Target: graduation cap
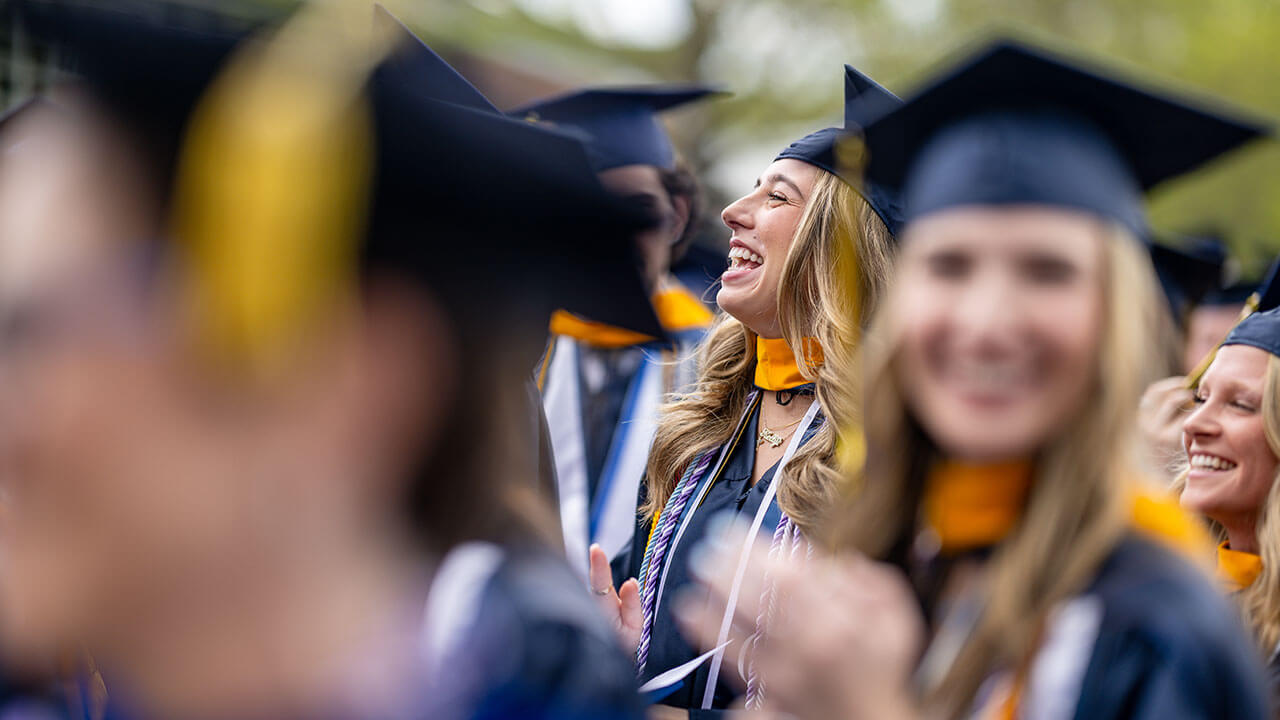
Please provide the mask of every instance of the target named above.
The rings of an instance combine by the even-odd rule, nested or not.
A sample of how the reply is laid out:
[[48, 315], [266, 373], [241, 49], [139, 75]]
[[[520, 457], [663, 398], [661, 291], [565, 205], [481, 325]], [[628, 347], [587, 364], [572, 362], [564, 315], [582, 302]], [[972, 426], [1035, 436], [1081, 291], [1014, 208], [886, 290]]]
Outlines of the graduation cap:
[[997, 41], [958, 63], [906, 99], [904, 105], [881, 116], [864, 130], [870, 157], [866, 171], [867, 179], [901, 191], [908, 222], [931, 212], [962, 205], [1039, 204], [1083, 210], [1120, 223], [1141, 238], [1146, 230], [1141, 195], [1159, 183], [1190, 171], [1268, 131], [1262, 123], [1233, 114], [1227, 115], [1167, 94], [1149, 91], [1041, 50], [1009, 40]]
[[[477, 336], [520, 322], [535, 358], [552, 308], [565, 307], [638, 332], [662, 337], [629, 243], [595, 243], [600, 234], [636, 232], [650, 220], [602, 188], [588, 164], [584, 147], [572, 136], [502, 116], [455, 71], [401, 26], [399, 40], [358, 89], [369, 107], [369, 173], [353, 165], [350, 176], [370, 180], [354, 190], [353, 206], [367, 205], [367, 215], [356, 231], [354, 257], [362, 268], [387, 269], [423, 283], [444, 302], [461, 333]], [[189, 159], [193, 119], [209, 102], [210, 88], [262, 27], [229, 27], [225, 19], [174, 21], [170, 5], [155, 0], [129, 4], [129, 12], [68, 2], [27, 2], [16, 5], [20, 23], [68, 58], [95, 96], [156, 156], [161, 188], [167, 189]], [[281, 284], [311, 257], [270, 269]], [[323, 213], [323, 198], [289, 200], [285, 201]], [[393, 19], [381, 10], [376, 21], [385, 28]], [[310, 179], [300, 177], [293, 185], [301, 193]], [[213, 169], [234, 174], [235, 166]]]
[[674, 169], [675, 155], [670, 139], [659, 118], [658, 113], [722, 92], [712, 88], [697, 85], [673, 86], [590, 88], [535, 102], [510, 111], [510, 115], [530, 121], [568, 127], [581, 132], [589, 139], [588, 147], [593, 167], [598, 172], [625, 165], [648, 165], [666, 169]]
[[824, 128], [793, 142], [774, 159], [796, 159], [810, 164], [836, 175], [858, 191], [884, 223], [891, 234], [896, 237], [902, 223], [902, 210], [897, 192], [879, 183], [860, 178], [861, 162], [843, 161], [840, 149], [850, 133], [860, 133], [863, 126], [875, 117], [901, 105], [901, 99], [851, 66], [845, 64], [844, 128]]
[[1190, 309], [1199, 303], [1212, 290], [1221, 286], [1224, 256], [1216, 253], [1196, 252], [1197, 248], [1180, 249], [1166, 244], [1150, 243], [1149, 250], [1155, 272], [1174, 318], [1181, 325]]
[[1263, 282], [1245, 299], [1240, 318], [1235, 327], [1223, 342], [1213, 348], [1187, 376], [1185, 386], [1190, 389], [1196, 388], [1215, 357], [1218, 349], [1225, 344], [1230, 344], [1230, 339], [1236, 335], [1236, 331], [1253, 316], [1261, 314], [1273, 315], [1272, 311], [1280, 307], [1280, 258], [1276, 258], [1271, 265]]
[[381, 5], [375, 5], [375, 22], [381, 25], [396, 37], [396, 46], [384, 61], [384, 67], [422, 84], [424, 93], [437, 100], [496, 114], [500, 112], [485, 96], [397, 18]]
[[1222, 287], [1211, 289], [1200, 301], [1200, 306], [1212, 306], [1217, 307], [1242, 305], [1255, 293], [1259, 291], [1259, 285], [1255, 282], [1243, 281], [1230, 284]]
[[1273, 308], [1269, 310], [1253, 313], [1240, 322], [1228, 335], [1221, 346], [1234, 345], [1247, 345], [1263, 350], [1273, 355], [1280, 356], [1280, 308]]

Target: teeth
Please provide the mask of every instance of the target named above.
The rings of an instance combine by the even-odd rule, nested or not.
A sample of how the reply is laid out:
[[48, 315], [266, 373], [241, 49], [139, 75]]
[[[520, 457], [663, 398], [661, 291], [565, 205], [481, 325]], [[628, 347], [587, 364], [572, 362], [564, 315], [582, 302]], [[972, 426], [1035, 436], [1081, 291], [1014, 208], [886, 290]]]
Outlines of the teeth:
[[[763, 257], [751, 252], [745, 248], [735, 246], [730, 249], [728, 256], [731, 261], [736, 260], [742, 260], [759, 265], [763, 263]], [[741, 265], [741, 263], [734, 263], [735, 266]]]
[[1191, 457], [1190, 461], [1191, 467], [1219, 470], [1229, 470], [1236, 467], [1236, 463], [1215, 456], [1204, 454], [1196, 454]]

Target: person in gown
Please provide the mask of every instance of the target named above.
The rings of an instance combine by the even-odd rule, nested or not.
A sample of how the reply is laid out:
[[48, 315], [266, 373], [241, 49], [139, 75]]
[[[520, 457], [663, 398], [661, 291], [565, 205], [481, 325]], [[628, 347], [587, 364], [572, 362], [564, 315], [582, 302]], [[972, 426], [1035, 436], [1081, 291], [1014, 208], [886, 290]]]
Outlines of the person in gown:
[[[1142, 191], [1259, 136], [1261, 125], [1220, 115], [1082, 68], [1072, 61], [1015, 41], [998, 40], [957, 62], [865, 128], [868, 180], [901, 189], [906, 214], [895, 281], [864, 342], [863, 429], [846, 430], [854, 474], [826, 529], [836, 556], [807, 563], [774, 561], [741, 582], [734, 628], [763, 627], [749, 656], [768, 709], [796, 717], [1261, 718], [1269, 713], [1260, 663], [1234, 614], [1202, 573], [1150, 532], [1161, 520], [1148, 502], [1141, 514], [1133, 496], [1137, 397], [1149, 378], [1151, 335], [1161, 309], [1143, 237]], [[717, 641], [706, 629], [735, 585], [725, 565], [741, 551], [735, 541], [719, 540], [694, 568], [716, 602], [687, 602], [680, 611], [686, 628], [705, 648]]]
[[[71, 642], [89, 648], [107, 680], [112, 718], [637, 718], [634, 670], [568, 568], [546, 540], [544, 514], [529, 496], [525, 456], [509, 447], [528, 369], [537, 357], [552, 308], [589, 308], [644, 333], [660, 331], [629, 255], [593, 243], [602, 234], [641, 232], [651, 220], [601, 188], [577, 139], [478, 107], [461, 77], [408, 34], [353, 32], [377, 26], [369, 9], [319, 3], [249, 35], [199, 11], [151, 1], [110, 8], [70, 2], [18, 4], [23, 30], [49, 44], [78, 74], [57, 89], [57, 108], [21, 119], [24, 151], [0, 168], [0, 463], [5, 468], [4, 573], [0, 577], [0, 648], [12, 663]], [[479, 293], [476, 272], [491, 279]]]
[[[602, 552], [592, 551], [591, 587], [636, 654], [641, 679], [645, 681], [694, 659], [699, 653], [682, 637], [671, 616], [672, 598], [687, 581], [691, 552], [715, 515], [726, 512], [755, 520], [758, 532], [795, 541], [814, 530], [814, 523], [834, 493], [835, 423], [854, 413], [839, 385], [852, 356], [860, 320], [870, 313], [890, 267], [897, 208], [885, 190], [853, 182], [837, 158], [836, 141], [843, 129], [827, 128], [787, 146], [760, 175], [752, 191], [723, 210], [722, 219], [731, 232], [729, 262], [717, 300], [726, 315], [711, 332], [702, 349], [700, 375], [693, 391], [665, 406], [649, 460], [634, 543], [625, 557], [610, 567]], [[652, 712], [694, 717], [719, 716], [739, 693], [722, 676], [732, 672], [735, 647], [728, 652], [709, 658], [672, 683]], [[851, 68], [846, 68], [846, 126], [855, 127], [865, 103], [897, 101], [889, 92]]]
[[1219, 539], [1217, 572], [1222, 586], [1237, 602], [1269, 666], [1273, 696], [1280, 690], [1280, 581], [1273, 570], [1280, 561], [1280, 541], [1275, 531], [1280, 500], [1276, 490], [1280, 460], [1280, 309], [1250, 315], [1229, 333], [1194, 393], [1195, 408], [1184, 423], [1184, 469], [1177, 482], [1183, 505], [1207, 518]]
[[686, 389], [695, 377], [695, 349], [713, 320], [711, 312], [670, 271], [697, 231], [701, 191], [693, 174], [677, 156], [658, 114], [714, 95], [713, 89], [695, 86], [650, 86], [631, 88], [590, 88], [535, 102], [509, 112], [514, 117], [584, 133], [594, 169], [607, 189], [651, 211], [660, 219], [656, 226], [632, 239], [616, 238], [614, 242], [634, 242], [665, 338], [654, 338], [564, 311], [554, 313], [550, 327], [551, 339], [538, 371], [538, 384], [547, 418], [557, 477], [557, 499], [567, 556], [586, 582], [590, 545], [599, 545], [611, 559], [630, 546], [635, 525], [634, 504], [657, 422], [657, 409], [665, 396]]

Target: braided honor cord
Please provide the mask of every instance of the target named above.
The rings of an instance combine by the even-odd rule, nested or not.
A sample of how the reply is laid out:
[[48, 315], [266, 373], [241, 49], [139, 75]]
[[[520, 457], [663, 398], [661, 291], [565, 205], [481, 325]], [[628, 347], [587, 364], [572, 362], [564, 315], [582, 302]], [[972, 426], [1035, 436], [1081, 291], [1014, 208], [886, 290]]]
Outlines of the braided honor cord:
[[[744, 677], [747, 683], [745, 706], [748, 710], [760, 709], [765, 695], [764, 681], [759, 677], [755, 667], [754, 649], [763, 637], [775, 613], [777, 601], [776, 583], [766, 574], [762, 597], [761, 608], [757, 618], [755, 631], [745, 643], [739, 659], [739, 674]], [[771, 561], [786, 554], [794, 561], [800, 549], [804, 546], [807, 557], [812, 557], [813, 547], [803, 536], [787, 515], [783, 513], [776, 528], [771, 544], [769, 556]], [[742, 672], [741, 662], [743, 657], [748, 657], [746, 673]]]
[[643, 629], [636, 653], [637, 674], [642, 674], [646, 665], [663, 562], [674, 531], [683, 512], [699, 482], [719, 453], [719, 448], [712, 448], [701, 455], [691, 464], [675, 487], [660, 515], [660, 521], [648, 544], [643, 558], [639, 582], [642, 592]]

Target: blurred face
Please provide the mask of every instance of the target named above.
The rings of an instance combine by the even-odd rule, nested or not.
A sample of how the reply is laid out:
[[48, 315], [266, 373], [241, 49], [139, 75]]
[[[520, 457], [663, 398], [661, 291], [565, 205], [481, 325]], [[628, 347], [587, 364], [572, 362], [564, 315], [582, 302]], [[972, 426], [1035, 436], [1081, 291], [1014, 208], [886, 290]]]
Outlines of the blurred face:
[[730, 240], [729, 267], [722, 275], [717, 301], [720, 307], [762, 337], [777, 338], [782, 335], [777, 318], [777, 294], [783, 266], [813, 189], [818, 171], [816, 167], [795, 159], [784, 159], [773, 162], [758, 179], [752, 191], [724, 209], [721, 218], [732, 232]]
[[610, 169], [599, 173], [600, 182], [612, 193], [632, 200], [653, 213], [660, 220], [655, 227], [637, 235], [636, 244], [642, 259], [646, 287], [651, 291], [655, 290], [669, 270], [672, 246], [681, 239], [688, 216], [688, 207], [678, 208], [662, 184], [658, 168], [646, 165], [629, 165]]
[[903, 329], [895, 369], [908, 409], [943, 451], [954, 458], [980, 461], [1024, 457], [1040, 448], [1078, 412], [1093, 386], [1102, 319], [1103, 246], [1092, 217], [1049, 208], [981, 208], [948, 209], [915, 221], [908, 227], [899, 261], [900, 275], [894, 293], [895, 326]]
[[1237, 305], [1207, 305], [1194, 308], [1189, 315], [1183, 363], [1184, 372], [1190, 372], [1199, 364], [1218, 343], [1222, 341], [1238, 321], [1243, 304]]
[[[193, 497], [186, 508], [168, 502], [193, 469], [173, 462], [175, 453], [186, 453], [162, 379], [170, 376], [146, 301], [143, 264], [125, 250], [150, 233], [141, 188], [127, 166], [63, 125], [29, 129], [34, 139], [24, 144], [21, 154], [7, 156], [0, 172], [0, 474], [5, 499], [0, 606], [9, 649], [88, 639], [94, 617], [112, 617], [139, 598], [126, 591], [145, 573], [165, 573], [150, 533], [165, 532], [168, 523], [201, 526], [201, 518], [217, 512], [217, 505]], [[174, 534], [163, 537], [178, 552], [189, 548]], [[193, 466], [203, 458], [191, 453]], [[115, 173], [102, 172], [115, 163]]]
[[1263, 415], [1265, 399], [1263, 393], [1269, 354], [1251, 346], [1229, 345], [1220, 350], [1202, 380], [1196, 394], [1196, 406], [1185, 422], [1183, 439], [1190, 466], [1181, 501], [1184, 506], [1211, 518], [1228, 527], [1252, 529], [1275, 479], [1278, 463], [1266, 440]]
[[32, 131], [34, 139], [0, 165], [0, 536], [0, 646], [18, 662], [57, 643], [85, 643], [105, 660], [144, 655], [155, 646], [197, 653], [200, 646], [183, 643], [184, 633], [201, 633], [200, 614], [217, 615], [223, 607], [284, 591], [298, 574], [395, 533], [390, 499], [399, 497], [395, 484], [416, 457], [440, 410], [427, 401], [429, 378], [449, 378], [450, 343], [437, 332], [444, 322], [411, 291], [371, 284], [366, 309], [336, 308], [324, 330], [309, 336], [306, 355], [268, 385], [209, 371], [208, 359], [195, 354], [178, 297], [175, 268], [143, 262], [140, 239], [157, 236], [145, 184], [129, 172], [131, 156], [94, 131], [53, 122]]

